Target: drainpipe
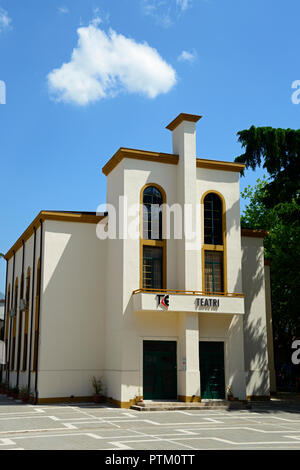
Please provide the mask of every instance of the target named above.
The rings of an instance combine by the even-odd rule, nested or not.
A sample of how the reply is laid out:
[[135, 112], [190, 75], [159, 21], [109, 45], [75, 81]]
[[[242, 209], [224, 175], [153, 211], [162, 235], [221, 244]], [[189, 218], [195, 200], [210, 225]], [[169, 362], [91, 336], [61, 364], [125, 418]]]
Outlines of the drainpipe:
[[[3, 335], [3, 340], [5, 346], [5, 334], [7, 318], [7, 292], [8, 274], [8, 261], [6, 258], [6, 272], [5, 291], [5, 303], [4, 310], [5, 314], [4, 316]], [[3, 379], [3, 366], [1, 363], [1, 383]], [[5, 354], [6, 356], [6, 351]]]
[[39, 337], [40, 317], [41, 295], [42, 291], [42, 287], [41, 283], [42, 277], [42, 269], [43, 265], [42, 260], [43, 238], [43, 221], [44, 220], [40, 219], [40, 255], [39, 259], [40, 259], [39, 281], [39, 292], [38, 307], [37, 328], [37, 349], [35, 379], [35, 404], [37, 404], [38, 400], [38, 391], [37, 387], [38, 381], [38, 374], [39, 366], [38, 368], [39, 352]]
[[[19, 379], [20, 363], [21, 347], [19, 343], [19, 341], [21, 341], [22, 334], [22, 330], [21, 328], [21, 335], [18, 334], [18, 340], [17, 361], [17, 380], [16, 385], [18, 388], [19, 384]], [[22, 294], [24, 299], [24, 296], [24, 270], [24, 266], [25, 248], [25, 244], [23, 239], [22, 242], [23, 247], [22, 254], [22, 270], [20, 287], [20, 289], [22, 284], [23, 286], [23, 290]], [[22, 329], [22, 323], [23, 312], [22, 313], [19, 309], [19, 318], [18, 333], [20, 330], [20, 325], [21, 327]], [[21, 290], [20, 293], [21, 295]]]
[[[10, 321], [9, 344], [8, 343], [9, 351], [7, 365], [7, 375], [6, 377], [8, 385], [9, 387], [10, 372], [10, 368], [11, 350], [11, 346], [12, 328], [13, 324], [12, 326], [13, 320], [12, 322], [12, 317], [10, 317]], [[13, 250], [14, 255], [13, 256], [13, 265], [12, 282], [11, 301], [11, 310], [15, 302], [14, 301], [15, 291], [14, 287], [15, 279], [14, 280], [15, 272], [15, 253]]]
[[32, 344], [32, 338], [33, 322], [34, 302], [34, 298], [35, 276], [35, 263], [36, 241], [36, 229], [37, 228], [33, 227], [34, 233], [34, 242], [33, 253], [32, 284], [31, 306], [31, 317], [30, 326], [29, 353], [28, 374], [28, 388], [30, 394], [31, 376], [31, 366]]

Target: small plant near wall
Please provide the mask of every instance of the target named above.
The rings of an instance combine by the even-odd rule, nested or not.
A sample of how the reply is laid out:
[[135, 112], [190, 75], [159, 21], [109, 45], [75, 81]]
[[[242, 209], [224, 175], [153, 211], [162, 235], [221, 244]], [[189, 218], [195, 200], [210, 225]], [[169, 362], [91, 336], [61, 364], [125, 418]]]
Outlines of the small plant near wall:
[[35, 402], [35, 395], [33, 391], [29, 391], [29, 403], [34, 404]]
[[23, 386], [20, 390], [20, 397], [24, 403], [28, 403], [29, 402], [30, 392], [28, 386], [24, 387]]
[[137, 393], [135, 400], [136, 398], [136, 404], [143, 402], [143, 397], [142, 397], [140, 388], [138, 388], [138, 395]]
[[16, 386], [12, 388], [12, 396], [14, 399], [18, 399], [19, 395], [19, 388], [20, 387]]
[[227, 397], [228, 400], [233, 400], [233, 396], [232, 389], [230, 385], [227, 385], [226, 389]]
[[94, 389], [94, 401], [95, 403], [99, 403], [104, 401], [103, 388], [103, 383], [102, 378], [97, 378], [94, 376], [93, 376], [91, 381]]

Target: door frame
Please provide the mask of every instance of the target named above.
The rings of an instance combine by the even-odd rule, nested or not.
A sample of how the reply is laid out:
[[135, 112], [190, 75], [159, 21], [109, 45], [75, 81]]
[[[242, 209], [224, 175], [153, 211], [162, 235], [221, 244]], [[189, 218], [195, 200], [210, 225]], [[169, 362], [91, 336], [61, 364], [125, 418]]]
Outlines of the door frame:
[[176, 376], [177, 392], [177, 396], [178, 398], [179, 375], [178, 373], [179, 369], [179, 362], [178, 347], [179, 341], [178, 337], [173, 336], [169, 337], [163, 336], [162, 337], [158, 336], [143, 336], [141, 337], [140, 338], [140, 345], [139, 349], [140, 353], [139, 364], [140, 365], [139, 370], [139, 384], [138, 386], [141, 392], [142, 397], [143, 395], [143, 342], [146, 341], [171, 341], [176, 342], [176, 360], [177, 370]]
[[[199, 342], [223, 342], [224, 344], [224, 371], [225, 391], [224, 389], [225, 397], [225, 401], [227, 396], [226, 392], [226, 388], [228, 384], [228, 369], [229, 371], [228, 362], [228, 338], [224, 336], [222, 337], [200, 337], [199, 335]], [[200, 383], [200, 395], [201, 393], [201, 376], [200, 361], [199, 359]], [[211, 399], [211, 401], [216, 400], [218, 401], [220, 399]], [[198, 354], [200, 357], [199, 352], [199, 347], [198, 350]]]

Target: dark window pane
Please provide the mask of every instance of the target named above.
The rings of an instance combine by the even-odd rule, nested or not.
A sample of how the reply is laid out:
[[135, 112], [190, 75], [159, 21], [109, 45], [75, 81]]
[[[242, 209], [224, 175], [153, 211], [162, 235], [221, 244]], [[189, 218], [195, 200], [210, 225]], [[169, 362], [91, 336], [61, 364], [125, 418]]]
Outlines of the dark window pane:
[[163, 199], [161, 194], [159, 190], [153, 186], [149, 186], [144, 190], [143, 197], [143, 238], [157, 240], [162, 239], [162, 218], [161, 207], [160, 207], [163, 203]]
[[153, 247], [143, 246], [143, 288], [162, 289], [163, 287], [163, 248], [159, 247]]
[[223, 253], [216, 251], [205, 251], [205, 291], [213, 293], [221, 293], [224, 291], [223, 276]]
[[206, 244], [223, 245], [222, 217], [222, 202], [218, 195], [211, 193], [205, 197], [204, 202], [204, 243]]

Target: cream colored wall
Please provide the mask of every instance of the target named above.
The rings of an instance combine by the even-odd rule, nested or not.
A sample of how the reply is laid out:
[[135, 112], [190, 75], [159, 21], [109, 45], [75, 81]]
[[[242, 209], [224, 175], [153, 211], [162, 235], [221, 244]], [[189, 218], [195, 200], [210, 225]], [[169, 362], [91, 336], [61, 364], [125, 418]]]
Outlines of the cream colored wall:
[[44, 224], [44, 236], [42, 281], [41, 285], [42, 291], [40, 319], [40, 345], [38, 381], [39, 398], [47, 397], [86, 396], [92, 395], [91, 379], [93, 375], [99, 377], [103, 375], [104, 361], [104, 329], [106, 274], [106, 242], [99, 240], [96, 236], [96, 228], [94, 224], [54, 221], [46, 220]]
[[4, 303], [2, 304], [1, 302], [0, 307], [0, 321], [4, 321]]
[[[107, 252], [106, 279], [106, 306], [105, 329], [105, 365], [104, 378], [107, 388], [107, 396], [117, 400], [121, 400], [122, 366], [122, 326], [123, 304], [123, 284], [124, 254], [123, 241], [118, 239], [107, 239]], [[119, 202], [119, 196], [124, 194], [124, 160], [107, 176], [107, 204], [111, 204], [113, 207], [118, 208]], [[109, 227], [112, 222], [112, 218], [109, 216], [108, 221]], [[107, 210], [111, 213], [109, 206]]]
[[[29, 361], [30, 342], [31, 316], [32, 294], [33, 261], [34, 236], [33, 234], [25, 243], [24, 258], [24, 298], [26, 293], [26, 277], [28, 266], [31, 270], [30, 298], [29, 303], [28, 350], [27, 361]], [[27, 367], [26, 371], [22, 371], [23, 357], [24, 324], [25, 313], [18, 311], [17, 315], [16, 336], [16, 356], [17, 358], [18, 344], [18, 334], [20, 315], [22, 315], [21, 353], [20, 360], [19, 382], [18, 386], [20, 388], [28, 385], [29, 375], [29, 368]], [[20, 288], [21, 284], [23, 247], [22, 247], [15, 253], [15, 270], [14, 279], [18, 278], [19, 282], [18, 305], [19, 307]], [[36, 247], [35, 272], [37, 269], [37, 265], [40, 253], [40, 228], [37, 228], [36, 235]], [[10, 283], [12, 294], [13, 267], [13, 256], [8, 262], [8, 266], [7, 287]], [[17, 383], [17, 371], [10, 371], [9, 376], [10, 385], [14, 387]], [[31, 389], [34, 389], [35, 372], [31, 372], [30, 383], [31, 381]], [[32, 333], [31, 349], [32, 351], [31, 363], [32, 365], [34, 336]], [[35, 295], [35, 285], [34, 290], [34, 297]]]
[[[154, 337], [158, 339], [163, 337], [177, 338], [177, 323], [176, 318], [165, 317], [161, 314], [157, 316], [142, 315], [143, 320], [133, 312], [132, 297], [132, 291], [140, 287], [140, 239], [128, 240], [108, 240], [108, 256], [110, 261], [108, 265], [106, 339], [106, 354], [105, 376], [108, 387], [108, 396], [121, 401], [128, 401], [136, 396], [142, 388], [140, 362], [142, 358], [141, 346], [143, 338]], [[161, 185], [167, 194], [167, 204], [173, 204], [176, 200], [176, 170], [173, 165], [164, 165], [136, 160], [125, 159], [108, 175], [107, 202], [118, 208], [119, 202], [119, 195], [126, 195], [128, 206], [140, 204], [140, 191], [144, 185], [152, 182]], [[167, 255], [170, 262], [167, 268], [167, 285], [177, 288], [176, 265], [176, 245], [167, 244]], [[135, 214], [127, 220], [128, 224], [132, 223]]]
[[[233, 293], [242, 293], [241, 257], [241, 241], [240, 218], [240, 198], [239, 173], [235, 172], [215, 170], [201, 168], [197, 168], [197, 199], [200, 204], [203, 195], [208, 191], [212, 190], [217, 191], [224, 196], [226, 208], [226, 238], [227, 260], [227, 284], [228, 292]], [[199, 266], [201, 266], [201, 252], [198, 257], [200, 257]], [[202, 290], [202, 284], [199, 290]]]
[[264, 257], [263, 238], [242, 237], [242, 265], [243, 287], [245, 299], [244, 334], [245, 364], [247, 396], [268, 396], [270, 393], [270, 385], [267, 340], [266, 309], [265, 279], [264, 272]]
[[[108, 395], [120, 401], [127, 401], [142, 393], [142, 339], [149, 337], [158, 340], [169, 337], [177, 340], [178, 376], [178, 394], [186, 396], [199, 395], [200, 391], [198, 340], [200, 327], [198, 314], [177, 313], [168, 316], [166, 335], [163, 329], [165, 314], [159, 312], [155, 313], [134, 312], [132, 291], [140, 287], [140, 239], [108, 240], [108, 279], [113, 279], [114, 283], [108, 283], [107, 294], [106, 350], [107, 354], [105, 373], [109, 389]], [[197, 202], [200, 206], [202, 194], [210, 189], [219, 191], [226, 200], [227, 227], [228, 292], [242, 292], [241, 277], [241, 256], [239, 194], [239, 174], [233, 172], [196, 169], [195, 123], [182, 123], [173, 135], [173, 152], [179, 154], [179, 165], [171, 165], [133, 159], [123, 159], [108, 176], [107, 202], [118, 208], [118, 195], [126, 196], [128, 206], [139, 204], [141, 190], [145, 184], [156, 183], [165, 190], [167, 205], [190, 203], [195, 217]], [[189, 289], [202, 290], [201, 243], [195, 250], [188, 250], [188, 240], [167, 240], [167, 289]], [[237, 396], [245, 398], [245, 382], [243, 360], [243, 336], [242, 319], [235, 318], [227, 332], [231, 360], [238, 366], [234, 381], [234, 387]], [[186, 370], [182, 370], [182, 357], [186, 359]], [[201, 235], [201, 226], [197, 225], [198, 235]], [[228, 370], [229, 376], [233, 375], [233, 370]]]
[[243, 315], [219, 315], [216, 317], [209, 314], [200, 313], [199, 316], [199, 341], [217, 341], [224, 342], [225, 387], [230, 386], [234, 396], [242, 400], [246, 398], [245, 387], [244, 355], [243, 336]]
[[271, 292], [270, 266], [265, 264], [264, 268], [265, 282], [266, 311], [267, 333], [268, 360], [270, 376], [270, 392], [275, 394], [276, 390], [276, 377], [274, 359], [273, 333], [272, 318]]

